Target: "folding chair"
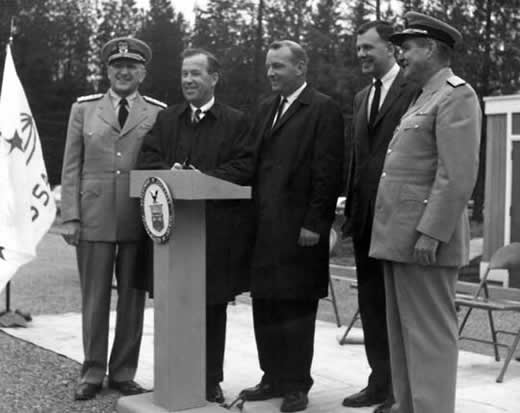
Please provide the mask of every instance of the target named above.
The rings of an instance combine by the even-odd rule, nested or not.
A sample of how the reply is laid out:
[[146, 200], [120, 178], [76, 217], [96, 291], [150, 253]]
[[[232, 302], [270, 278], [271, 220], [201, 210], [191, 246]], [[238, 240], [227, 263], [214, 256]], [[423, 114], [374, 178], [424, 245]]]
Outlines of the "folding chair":
[[[464, 294], [457, 294], [455, 302], [460, 307], [469, 307], [461, 323], [459, 330], [459, 338], [482, 343], [493, 345], [496, 361], [500, 361], [499, 347], [507, 348], [507, 354], [501, 370], [496, 380], [499, 384], [503, 381], [504, 375], [516, 349], [520, 340], [520, 326], [517, 331], [496, 330], [492, 312], [498, 311], [505, 312], [520, 312], [520, 295], [518, 300], [514, 300], [491, 297], [488, 285], [488, 277], [491, 270], [496, 269], [508, 269], [511, 278], [516, 273], [509, 270], [520, 268], [520, 243], [516, 242], [502, 247], [495, 252], [491, 258], [488, 266], [474, 295]], [[463, 336], [462, 333], [470, 315], [473, 309], [478, 309], [487, 311], [491, 335], [491, 340], [487, 340], [474, 337]], [[503, 334], [510, 335], [514, 337], [513, 341], [511, 345], [499, 342], [497, 338], [497, 334]]]

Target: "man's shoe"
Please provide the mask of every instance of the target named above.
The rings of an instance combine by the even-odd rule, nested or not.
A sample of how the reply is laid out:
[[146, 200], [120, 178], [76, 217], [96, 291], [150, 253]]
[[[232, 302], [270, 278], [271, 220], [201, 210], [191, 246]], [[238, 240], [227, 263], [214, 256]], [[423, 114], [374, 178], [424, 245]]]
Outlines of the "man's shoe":
[[240, 396], [243, 400], [250, 401], [260, 401], [283, 396], [283, 394], [272, 385], [268, 383], [261, 382], [255, 386], [250, 388], [245, 389], [240, 392]]
[[109, 380], [108, 387], [118, 391], [122, 394], [126, 396], [140, 394], [147, 391], [134, 381], [132, 380], [118, 382], [118, 381]]
[[296, 412], [301, 411], [306, 409], [308, 404], [308, 398], [307, 394], [301, 391], [291, 392], [284, 395], [283, 401], [280, 410], [282, 412]]
[[370, 391], [367, 387], [359, 392], [345, 398], [342, 402], [343, 406], [350, 407], [361, 407], [370, 406], [382, 403], [387, 399], [387, 394]]
[[77, 387], [75, 391], [74, 398], [76, 400], [89, 400], [95, 398], [96, 394], [101, 391], [103, 385], [92, 383], [80, 383]]
[[206, 390], [206, 399], [208, 402], [212, 402], [222, 404], [225, 400], [221, 386], [218, 383], [214, 385], [207, 385]]
[[377, 406], [373, 412], [374, 413], [390, 413], [392, 407], [394, 403], [394, 401], [393, 397], [385, 400], [385, 402], [378, 406]]

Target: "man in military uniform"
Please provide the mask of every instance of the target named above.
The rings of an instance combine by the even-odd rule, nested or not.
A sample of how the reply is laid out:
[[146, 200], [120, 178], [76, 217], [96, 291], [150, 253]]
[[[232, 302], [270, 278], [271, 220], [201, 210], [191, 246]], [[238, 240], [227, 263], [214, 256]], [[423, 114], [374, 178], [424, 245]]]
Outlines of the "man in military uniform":
[[384, 260], [386, 303], [392, 378], [395, 403], [390, 411], [394, 413], [454, 413], [458, 349], [457, 317], [454, 302], [458, 268], [468, 263], [469, 239], [469, 225], [466, 205], [472, 193], [477, 174], [481, 120], [481, 112], [477, 96], [471, 86], [450, 70], [453, 46], [462, 39], [456, 29], [441, 21], [419, 13], [410, 12], [405, 15], [407, 28], [389, 39], [401, 47], [400, 58], [406, 79], [416, 81], [422, 90], [402, 118], [389, 145], [377, 193], [370, 251], [372, 257]]
[[112, 279], [115, 270], [118, 296], [115, 337], [108, 365], [108, 386], [126, 395], [140, 393], [144, 390], [133, 381], [137, 366], [142, 333], [145, 292], [130, 288], [138, 258], [138, 241], [143, 237], [143, 232], [138, 201], [129, 197], [129, 171], [134, 169], [143, 137], [152, 126], [158, 113], [165, 105], [152, 99], [139, 95], [138, 88], [146, 76], [146, 64], [151, 60], [151, 50], [144, 42], [133, 38], [116, 38], [106, 43], [102, 49], [102, 59], [106, 63], [110, 88], [106, 93], [81, 97], [72, 105], [68, 128], [62, 174], [62, 215], [65, 241], [76, 247], [78, 267], [81, 286], [84, 359], [81, 378], [75, 393], [75, 400], [91, 400], [101, 389], [107, 366], [109, 316]]

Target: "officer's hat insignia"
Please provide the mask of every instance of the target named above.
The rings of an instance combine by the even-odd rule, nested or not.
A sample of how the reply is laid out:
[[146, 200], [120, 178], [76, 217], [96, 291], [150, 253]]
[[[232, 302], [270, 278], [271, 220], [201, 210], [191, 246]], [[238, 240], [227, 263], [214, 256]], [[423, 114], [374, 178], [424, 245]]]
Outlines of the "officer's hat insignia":
[[118, 41], [118, 49], [119, 53], [124, 54], [128, 53], [128, 42], [124, 41], [120, 41], [119, 43]]

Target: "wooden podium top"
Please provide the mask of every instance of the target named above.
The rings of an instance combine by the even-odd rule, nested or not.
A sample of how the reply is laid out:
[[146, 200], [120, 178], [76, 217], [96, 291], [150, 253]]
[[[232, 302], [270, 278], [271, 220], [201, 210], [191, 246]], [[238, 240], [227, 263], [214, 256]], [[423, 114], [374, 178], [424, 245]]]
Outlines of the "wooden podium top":
[[173, 199], [182, 200], [226, 199], [251, 199], [251, 187], [247, 186], [242, 186], [207, 175], [197, 171], [187, 170], [172, 171], [168, 170], [134, 170], [130, 172], [130, 197], [140, 197], [143, 185], [146, 179], [153, 176], [163, 179], [167, 183], [172, 195]]

